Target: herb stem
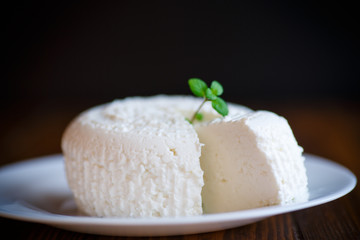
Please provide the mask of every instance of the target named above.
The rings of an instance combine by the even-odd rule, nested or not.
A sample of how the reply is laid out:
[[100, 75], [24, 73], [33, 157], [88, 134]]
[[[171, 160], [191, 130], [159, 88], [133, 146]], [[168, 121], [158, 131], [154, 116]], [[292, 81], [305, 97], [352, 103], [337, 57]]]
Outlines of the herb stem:
[[196, 116], [200, 110], [206, 102], [207, 101], [209, 100], [205, 97], [203, 101], [196, 111], [193, 115], [190, 121], [190, 123], [193, 123], [194, 119], [195, 121]]

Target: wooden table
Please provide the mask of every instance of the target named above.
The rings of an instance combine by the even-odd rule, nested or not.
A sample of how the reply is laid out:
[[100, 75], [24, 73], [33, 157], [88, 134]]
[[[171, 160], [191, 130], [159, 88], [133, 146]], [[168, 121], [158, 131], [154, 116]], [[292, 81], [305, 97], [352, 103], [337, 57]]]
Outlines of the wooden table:
[[[359, 102], [345, 102], [327, 101], [314, 103], [315, 102], [292, 102], [272, 104], [267, 103], [249, 104], [251, 108], [271, 110], [286, 117], [291, 125], [299, 144], [303, 146], [306, 152], [322, 156], [337, 162], [349, 168], [360, 179], [360, 113]], [[202, 234], [170, 237], [161, 237], [158, 239], [360, 239], [360, 187], [356, 186], [352, 192], [344, 197], [329, 203], [296, 212], [274, 216], [250, 225], [228, 230]], [[42, 103], [33, 104], [25, 103], [10, 105], [2, 111], [0, 142], [0, 166], [26, 159], [60, 152], [60, 141], [63, 130], [70, 120], [80, 111], [93, 105], [89, 103], [76, 106], [72, 104]], [[67, 231], [45, 225], [0, 218], [1, 236], [7, 236], [11, 239], [132, 239], [124, 237], [110, 237], [85, 234]], [[159, 238], [135, 238], [139, 239], [157, 239]]]

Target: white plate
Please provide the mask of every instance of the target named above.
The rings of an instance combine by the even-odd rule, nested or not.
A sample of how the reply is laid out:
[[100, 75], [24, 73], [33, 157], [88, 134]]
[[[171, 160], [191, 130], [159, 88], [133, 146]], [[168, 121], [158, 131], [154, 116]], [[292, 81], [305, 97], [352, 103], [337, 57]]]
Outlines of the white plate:
[[356, 177], [347, 169], [340, 165], [330, 161], [313, 155], [305, 154], [307, 171], [309, 183], [310, 200], [305, 203], [282, 206], [274, 206], [226, 213], [210, 214], [193, 217], [139, 219], [121, 218], [102, 218], [82, 216], [77, 215], [77, 211], [70, 191], [67, 185], [64, 172], [63, 159], [61, 155], [48, 156], [10, 165], [0, 169], [0, 216], [20, 220], [47, 224], [60, 228], [79, 232], [95, 234], [123, 236], [160, 236], [190, 234], [208, 232], [237, 227], [258, 221], [267, 217], [311, 207], [331, 201], [341, 197], [350, 192], [356, 186]]

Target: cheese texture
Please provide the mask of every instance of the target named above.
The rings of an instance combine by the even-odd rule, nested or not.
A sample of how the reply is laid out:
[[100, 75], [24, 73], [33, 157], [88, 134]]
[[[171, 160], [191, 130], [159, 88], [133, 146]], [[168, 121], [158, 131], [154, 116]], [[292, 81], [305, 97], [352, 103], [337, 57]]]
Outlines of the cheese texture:
[[209, 213], [232, 211], [270, 205], [306, 201], [308, 197], [307, 188], [307, 181], [301, 147], [299, 147], [286, 120], [273, 113], [264, 111], [253, 111], [246, 107], [229, 103], [229, 115], [223, 118], [211, 108], [211, 104], [205, 104], [201, 111], [205, 119], [192, 125], [184, 118], [190, 118], [201, 103], [203, 99], [187, 96], [172, 96], [160, 95], [151, 97], [131, 97], [92, 108], [82, 113], [70, 123], [63, 136], [62, 145], [68, 182], [80, 211], [87, 215], [103, 217], [162, 217], [191, 216]]
[[[156, 96], [147, 98], [137, 97], [120, 100], [93, 108], [83, 113], [70, 124], [63, 135], [62, 146], [65, 159], [66, 172], [69, 185], [74, 195], [76, 203], [81, 212], [88, 215], [111, 217], [119, 216], [126, 217], [148, 217], [189, 216], [202, 214], [202, 205], [201, 192], [203, 185], [203, 172], [200, 167], [201, 144], [193, 126], [184, 118], [189, 116], [201, 102], [201, 99], [181, 96]], [[220, 116], [209, 107], [205, 107], [204, 114], [209, 121]], [[242, 113], [248, 112], [248, 108], [232, 105], [233, 112]]]
[[205, 213], [213, 213], [234, 211], [278, 204], [282, 205], [300, 202], [308, 201], [307, 177], [302, 154], [303, 150], [297, 143], [288, 122], [282, 117], [267, 111], [257, 111], [248, 113], [239, 117], [221, 121], [217, 120], [206, 125], [198, 126], [197, 131], [200, 141], [204, 146], [202, 150], [201, 165], [204, 172], [204, 178], [205, 184], [202, 191], [202, 195]]

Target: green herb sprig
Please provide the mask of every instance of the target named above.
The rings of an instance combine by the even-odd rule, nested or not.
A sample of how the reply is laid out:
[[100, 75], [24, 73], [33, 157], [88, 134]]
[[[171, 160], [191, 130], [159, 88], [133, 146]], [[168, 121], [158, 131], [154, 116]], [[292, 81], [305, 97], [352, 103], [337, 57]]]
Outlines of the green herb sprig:
[[204, 99], [203, 101], [194, 114], [190, 120], [190, 124], [191, 122], [192, 124], [195, 119], [200, 120], [202, 120], [203, 116], [200, 112], [200, 110], [207, 101], [211, 101], [212, 105], [212, 106], [220, 115], [225, 116], [228, 114], [228, 108], [226, 103], [220, 96], [223, 92], [223, 88], [221, 84], [217, 81], [213, 81], [209, 88], [207, 85], [204, 81], [198, 78], [192, 78], [187, 81], [188, 82], [190, 89], [195, 96], [201, 97]]

